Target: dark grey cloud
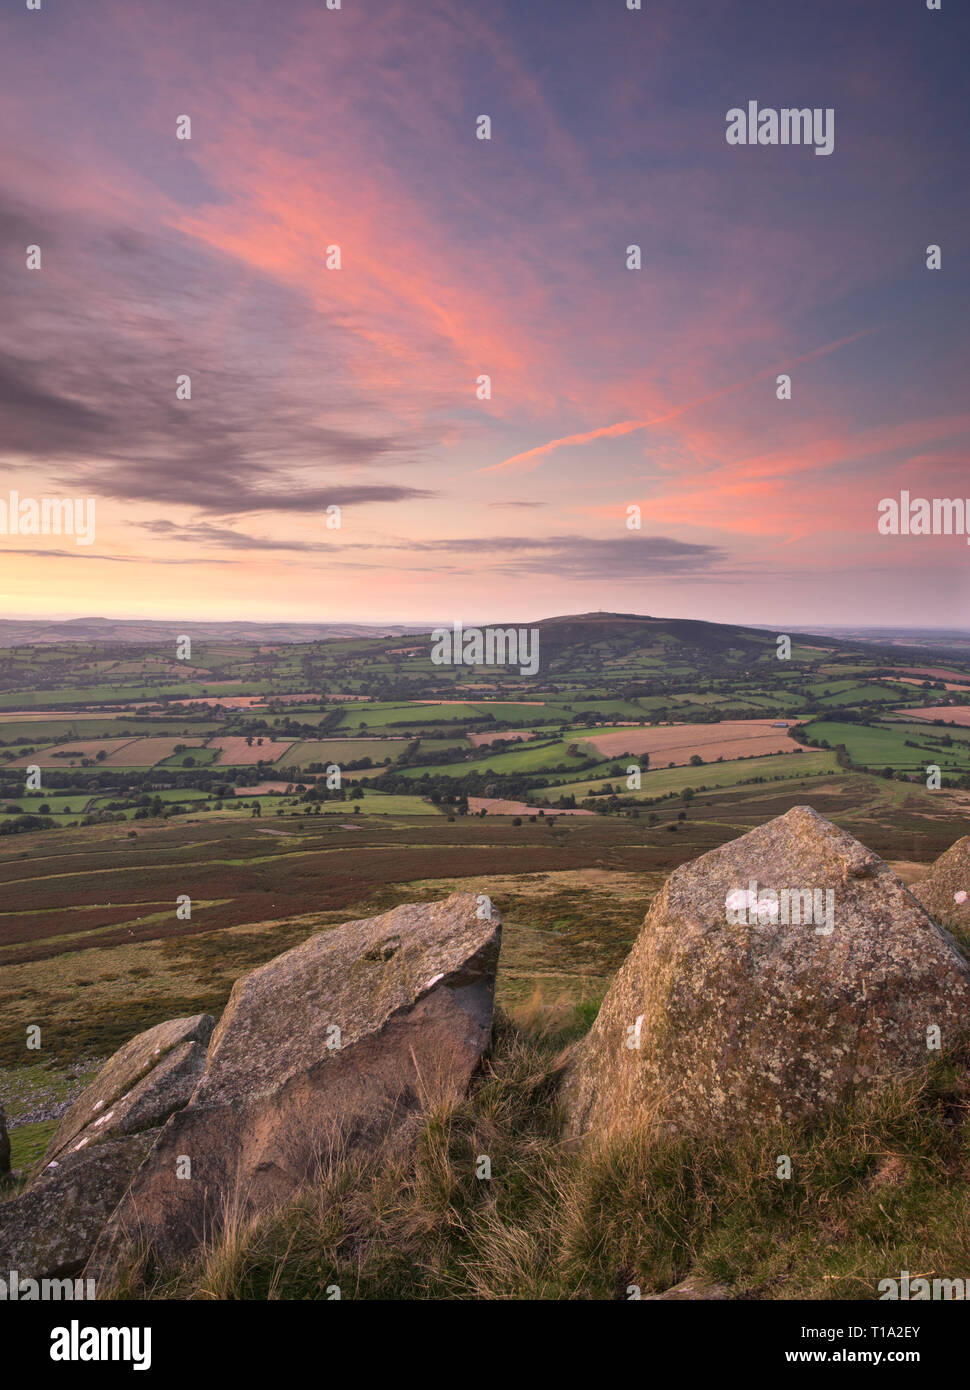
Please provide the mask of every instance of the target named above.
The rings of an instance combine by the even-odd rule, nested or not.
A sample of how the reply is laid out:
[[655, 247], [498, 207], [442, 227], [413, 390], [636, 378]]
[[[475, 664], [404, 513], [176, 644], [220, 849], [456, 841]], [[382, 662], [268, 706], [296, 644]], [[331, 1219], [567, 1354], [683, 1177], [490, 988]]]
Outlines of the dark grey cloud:
[[25, 455], [49, 457], [62, 451], [77, 452], [78, 442], [85, 439], [92, 440], [111, 423], [109, 416], [77, 399], [41, 384], [46, 374], [44, 366], [0, 351], [0, 413], [4, 419], [2, 445], [5, 450]]
[[[322, 533], [319, 541], [254, 536], [236, 529], [203, 521], [182, 525], [161, 519], [140, 524], [152, 534], [202, 547], [317, 554], [338, 567], [359, 570], [425, 571], [456, 575], [490, 573], [548, 575], [577, 579], [628, 579], [659, 577], [701, 577], [718, 569], [727, 557], [718, 547], [682, 542], [671, 538], [630, 534], [614, 538], [595, 538], [575, 533], [540, 538], [524, 536], [470, 536], [423, 540], [395, 537], [373, 541], [355, 540], [352, 547], [331, 547]], [[343, 505], [336, 490], [324, 493], [327, 500]], [[442, 557], [423, 565], [420, 556]], [[466, 565], [461, 563], [464, 558], [474, 561]]]
[[148, 531], [175, 541], [249, 551], [253, 550], [314, 552], [326, 550], [326, 542], [323, 538], [318, 542], [278, 539], [254, 536], [226, 527], [218, 526], [205, 522], [180, 525], [162, 520], [140, 524]]
[[489, 571], [506, 574], [556, 575], [576, 579], [621, 579], [684, 576], [707, 572], [726, 560], [725, 552], [714, 546], [683, 542], [670, 538], [629, 533], [615, 538], [595, 538], [580, 534], [568, 534], [545, 537], [466, 537], [414, 543], [408, 549], [439, 554], [490, 556]]
[[540, 501], [493, 501], [488, 504], [491, 508], [526, 509], [541, 508], [546, 507], [548, 503]]
[[[375, 422], [373, 402], [364, 400], [344, 365], [345, 330], [335, 316], [319, 312], [304, 296], [176, 234], [154, 228], [62, 216], [9, 201], [0, 204], [0, 236], [17, 251], [0, 258], [0, 295], [5, 305], [0, 327], [0, 472], [29, 460], [66, 491], [82, 489], [100, 498], [183, 507], [222, 517], [261, 511], [294, 512], [342, 500], [317, 480], [354, 469], [414, 466], [425, 443], [388, 416]], [[348, 486], [346, 503], [403, 502], [431, 495], [421, 488]], [[36, 241], [42, 247], [43, 269], [28, 271], [20, 249]], [[176, 379], [191, 377], [192, 400], [176, 400]]]
[[[48, 559], [75, 559], [104, 561], [118, 563], [181, 565], [198, 563], [198, 559], [170, 557], [151, 557], [101, 552], [93, 547], [79, 547], [75, 550], [17, 547], [6, 550], [0, 549], [0, 554], [4, 553]], [[242, 562], [225, 559], [213, 560], [206, 558], [204, 564], [234, 565]]]

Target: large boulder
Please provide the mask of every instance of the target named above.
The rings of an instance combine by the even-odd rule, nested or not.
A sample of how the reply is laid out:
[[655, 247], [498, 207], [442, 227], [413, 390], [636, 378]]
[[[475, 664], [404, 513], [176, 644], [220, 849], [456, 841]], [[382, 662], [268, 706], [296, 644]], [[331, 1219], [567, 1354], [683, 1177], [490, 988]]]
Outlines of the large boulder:
[[[661, 1127], [670, 1131], [715, 1131], [818, 1114], [882, 1079], [926, 1061], [937, 1030], [944, 1048], [970, 1028], [970, 971], [949, 934], [935, 923], [877, 856], [806, 807], [796, 809], [674, 871], [652, 905], [641, 933], [605, 997], [595, 1024], [567, 1063], [563, 1091], [569, 1134], [574, 1138]], [[811, 893], [812, 919], [806, 924], [805, 890]]]
[[333, 1160], [402, 1138], [406, 1120], [433, 1105], [462, 1097], [489, 1041], [500, 936], [500, 918], [480, 916], [476, 897], [456, 893], [442, 902], [402, 906], [376, 918], [350, 922], [324, 931], [237, 981], [211, 1043], [206, 1070], [188, 1107], [172, 1117], [99, 1241], [87, 1271], [107, 1287], [129, 1241], [146, 1242], [162, 1261], [179, 1257], [216, 1229], [227, 1211], [244, 1213], [277, 1205]]
[[35, 1174], [23, 1192], [0, 1205], [0, 1269], [16, 1269], [26, 1278], [67, 1276], [82, 1270], [101, 1230], [172, 1113], [187, 1104], [203, 1071], [206, 1047], [214, 1022], [210, 1014], [167, 1021], [135, 1037], [110, 1058], [92, 1083], [64, 1115]]
[[953, 932], [965, 950], [970, 946], [970, 837], [964, 837], [957, 841], [934, 862], [926, 876], [912, 884], [910, 891], [936, 920]]

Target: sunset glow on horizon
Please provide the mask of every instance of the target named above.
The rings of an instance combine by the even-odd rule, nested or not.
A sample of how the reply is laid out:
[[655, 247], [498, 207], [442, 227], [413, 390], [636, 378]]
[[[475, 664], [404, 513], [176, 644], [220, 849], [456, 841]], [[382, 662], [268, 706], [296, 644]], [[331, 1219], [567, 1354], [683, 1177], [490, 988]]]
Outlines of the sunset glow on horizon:
[[[967, 140], [957, 12], [931, 17], [914, 3], [779, 7], [764, 0], [703, 0], [689, 7], [561, 0], [551, 4], [346, 0], [336, 12], [315, 0], [110, 4], [5, 9], [0, 29], [12, 76], [0, 94], [7, 139], [0, 167], [3, 316], [0, 331], [1, 498], [94, 498], [98, 525], [91, 545], [67, 535], [0, 534], [1, 616], [389, 622], [518, 621], [599, 609], [743, 623], [967, 625], [967, 536], [879, 534], [877, 505], [883, 497], [970, 498], [967, 320]], [[832, 108], [836, 135], [829, 158], [795, 146], [731, 146], [724, 113], [751, 100], [765, 107]], [[777, 398], [779, 375], [791, 375], [791, 400]], [[941, 269], [927, 268], [929, 246], [941, 247]]]

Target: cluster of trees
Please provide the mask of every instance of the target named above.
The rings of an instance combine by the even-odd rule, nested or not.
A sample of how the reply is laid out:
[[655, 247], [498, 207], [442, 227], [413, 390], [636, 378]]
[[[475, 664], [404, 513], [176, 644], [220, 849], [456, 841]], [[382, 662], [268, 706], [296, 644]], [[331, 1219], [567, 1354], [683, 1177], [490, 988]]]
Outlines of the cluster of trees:
[[25, 814], [0, 821], [0, 836], [14, 834], [29, 831], [51, 829], [55, 823], [50, 819], [41, 815]]

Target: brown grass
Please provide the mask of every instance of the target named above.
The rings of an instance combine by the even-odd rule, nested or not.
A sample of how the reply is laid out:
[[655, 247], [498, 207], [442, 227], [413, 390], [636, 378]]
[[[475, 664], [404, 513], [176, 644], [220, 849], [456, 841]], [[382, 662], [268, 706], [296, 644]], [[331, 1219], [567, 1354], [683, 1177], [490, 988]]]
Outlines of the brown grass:
[[[557, 1091], [565, 1044], [580, 1033], [587, 1019], [544, 1017], [526, 1005], [514, 1020], [497, 1019], [495, 1045], [466, 1101], [432, 1109], [416, 1122], [408, 1154], [395, 1145], [369, 1157], [323, 1158], [317, 1179], [285, 1207], [247, 1218], [239, 1201], [227, 1203], [225, 1227], [194, 1260], [168, 1272], [133, 1270], [122, 1297], [326, 1301], [337, 1288], [341, 1299], [621, 1300], [660, 1292], [688, 1276], [725, 1285], [735, 1299], [877, 1300], [879, 1281], [907, 1269], [965, 1278], [970, 1234], [966, 1056], [955, 1056], [811, 1125], [761, 1127], [718, 1140], [644, 1131], [577, 1150], [563, 1144]], [[792, 1177], [780, 1181], [776, 1165], [780, 1154], [791, 1155]], [[491, 1179], [476, 1173], [482, 1154], [491, 1161]]]

